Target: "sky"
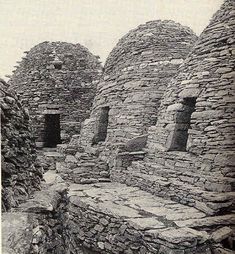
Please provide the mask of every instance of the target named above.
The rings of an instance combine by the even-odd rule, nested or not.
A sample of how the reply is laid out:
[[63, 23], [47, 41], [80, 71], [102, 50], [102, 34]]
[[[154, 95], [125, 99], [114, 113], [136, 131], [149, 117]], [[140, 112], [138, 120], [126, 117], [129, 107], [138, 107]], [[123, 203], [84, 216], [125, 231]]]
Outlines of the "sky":
[[211, 17], [219, 8], [224, 0], [0, 0], [0, 77], [5, 78], [4, 76], [10, 74], [17, 62], [24, 56], [23, 52], [28, 50], [37, 44], [44, 41], [62, 41], [74, 43], [79, 43], [85, 46], [94, 54], [100, 56], [103, 63], [120, 38], [125, 35], [128, 31], [147, 21], [159, 19], [170, 19], [190, 27], [198, 36], [208, 24]]

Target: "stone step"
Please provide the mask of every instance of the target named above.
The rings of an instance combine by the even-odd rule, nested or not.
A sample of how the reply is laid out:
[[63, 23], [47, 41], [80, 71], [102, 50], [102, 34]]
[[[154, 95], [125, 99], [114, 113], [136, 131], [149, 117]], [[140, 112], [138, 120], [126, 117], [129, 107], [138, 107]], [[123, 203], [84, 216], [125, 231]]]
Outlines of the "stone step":
[[[193, 207], [187, 206], [174, 201], [153, 195], [136, 187], [131, 187], [123, 184], [112, 182], [113, 183], [81, 184], [71, 184], [68, 193], [70, 204], [69, 210], [71, 221], [71, 225], [70, 232], [78, 238], [78, 240], [87, 245], [92, 249], [98, 250], [102, 253], [136, 253], [193, 254], [212, 253], [208, 250], [213, 246], [213, 242], [212, 236], [215, 224], [218, 229], [230, 225], [235, 225], [235, 214], [228, 214], [221, 216], [209, 216], [205, 213]], [[229, 230], [223, 230], [232, 234]], [[224, 231], [219, 229], [220, 234]], [[218, 239], [217, 235], [213, 237]]]
[[131, 166], [125, 171], [115, 171], [115, 179], [122, 183], [125, 183], [130, 186], [134, 186], [138, 187], [143, 190], [159, 196], [166, 197], [181, 203], [186, 204], [190, 206], [196, 207], [200, 210], [205, 212], [211, 215], [217, 213], [222, 210], [231, 205], [234, 201], [235, 196], [234, 192], [222, 193], [203, 191], [200, 187], [196, 187], [185, 182], [183, 182], [176, 178], [168, 178], [160, 176], [141, 173], [135, 167]]
[[91, 177], [95, 178], [99, 177], [97, 178], [102, 177], [107, 177], [107, 178], [109, 177], [109, 173], [107, 172], [86, 172], [82, 173], [78, 172], [74, 172], [70, 174], [72, 175], [71, 176], [75, 177], [76, 178], [84, 178], [88, 177], [87, 178]]
[[57, 148], [49, 148], [43, 147], [42, 151], [45, 152], [56, 152], [57, 150]]

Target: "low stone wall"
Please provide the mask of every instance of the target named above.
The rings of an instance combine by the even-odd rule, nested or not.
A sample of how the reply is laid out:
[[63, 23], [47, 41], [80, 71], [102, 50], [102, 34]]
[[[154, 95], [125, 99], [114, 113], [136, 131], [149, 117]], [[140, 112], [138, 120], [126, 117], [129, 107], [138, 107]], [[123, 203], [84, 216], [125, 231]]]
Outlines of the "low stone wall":
[[[209, 215], [216, 214], [223, 214], [231, 210], [231, 207], [234, 207], [234, 200], [235, 196], [234, 192], [221, 193], [203, 190], [198, 186], [192, 186], [187, 180], [191, 179], [190, 174], [186, 172], [184, 173], [180, 171], [176, 172], [162, 169], [151, 163], [146, 162], [142, 160], [133, 161], [130, 167], [131, 162], [120, 156], [117, 160], [115, 167], [111, 171], [111, 177], [112, 181], [117, 181], [132, 186], [138, 187], [143, 190], [162, 197], [171, 199], [180, 203], [195, 207]], [[155, 171], [159, 173], [155, 175]]]
[[189, 232], [181, 230], [174, 232], [179, 234], [178, 240], [178, 244], [173, 243], [168, 239], [161, 239], [156, 238], [157, 235], [149, 229], [149, 232], [142, 232], [140, 227], [135, 228], [126, 221], [118, 217], [115, 217], [111, 214], [104, 214], [101, 210], [79, 201], [76, 197], [70, 200], [71, 204], [69, 209], [71, 221], [70, 222], [70, 232], [76, 240], [76, 242], [81, 243], [85, 246], [101, 253], [124, 253], [133, 254], [138, 253], [145, 254], [150, 253], [154, 254], [158, 253], [165, 254], [176, 254], [211, 253], [206, 245], [198, 247], [187, 248], [187, 245], [191, 245], [194, 240], [187, 236]]
[[[69, 230], [77, 245], [81, 245], [99, 253], [111, 254], [118, 254], [122, 253], [133, 254], [148, 254], [152, 253], [165, 254], [214, 254], [223, 253], [229, 254], [233, 252], [228, 249], [224, 248], [223, 244], [227, 241], [233, 242], [234, 229], [232, 225], [235, 223], [233, 215], [223, 216], [208, 217], [197, 209], [178, 204], [169, 200], [158, 198], [152, 195], [132, 187], [128, 187], [117, 183], [105, 184], [81, 185], [75, 184], [71, 185], [69, 193], [70, 204], [68, 209], [70, 215]], [[231, 244], [229, 248], [233, 248]]]
[[4, 233], [2, 240], [3, 254], [114, 254], [124, 253], [131, 254], [219, 254], [231, 254], [233, 252], [223, 246], [233, 246], [235, 221], [233, 215], [208, 217], [203, 213], [193, 208], [178, 204], [172, 201], [156, 197], [135, 187], [128, 187], [119, 183], [95, 184], [71, 184], [70, 186], [54, 173], [47, 172], [44, 177], [47, 183], [43, 185], [43, 189], [35, 193], [33, 198], [22, 204], [10, 212], [2, 213], [2, 229]]
[[77, 139], [72, 139], [70, 143], [65, 147], [59, 146], [58, 150], [63, 158], [56, 163], [56, 170], [64, 180], [68, 180], [77, 183], [83, 183], [85, 184], [99, 182], [105, 182], [110, 181], [109, 178], [110, 174], [109, 169], [107, 162], [103, 160], [99, 157], [100, 151], [100, 147], [97, 149], [93, 147], [84, 151], [84, 148], [80, 147], [73, 143]]

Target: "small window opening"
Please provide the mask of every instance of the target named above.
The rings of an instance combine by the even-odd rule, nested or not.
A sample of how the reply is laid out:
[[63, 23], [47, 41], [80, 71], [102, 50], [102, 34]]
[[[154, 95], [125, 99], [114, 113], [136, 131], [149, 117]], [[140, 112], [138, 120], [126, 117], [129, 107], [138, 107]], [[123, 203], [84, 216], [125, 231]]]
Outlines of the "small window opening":
[[58, 146], [56, 145], [61, 143], [60, 128], [60, 114], [46, 114], [45, 116], [44, 135], [44, 147], [50, 147], [52, 148]]
[[53, 62], [51, 63], [54, 65], [55, 69], [61, 70], [62, 69], [62, 65], [63, 63], [56, 55], [55, 58]]
[[107, 132], [109, 116], [109, 112], [110, 108], [108, 107], [103, 107], [101, 110], [100, 116], [98, 121], [97, 130], [92, 142], [92, 144], [97, 144], [98, 142], [105, 141], [105, 140], [107, 136]]
[[62, 69], [62, 63], [54, 63], [54, 65], [55, 69], [60, 70]]
[[193, 98], [185, 98], [182, 104], [183, 104], [183, 110], [176, 113], [176, 117], [175, 121], [176, 121], [174, 132], [172, 134], [171, 142], [170, 146], [169, 151], [186, 151], [187, 142], [188, 138], [188, 129], [190, 129], [190, 125], [191, 117], [192, 114], [195, 110], [196, 98], [191, 97]]

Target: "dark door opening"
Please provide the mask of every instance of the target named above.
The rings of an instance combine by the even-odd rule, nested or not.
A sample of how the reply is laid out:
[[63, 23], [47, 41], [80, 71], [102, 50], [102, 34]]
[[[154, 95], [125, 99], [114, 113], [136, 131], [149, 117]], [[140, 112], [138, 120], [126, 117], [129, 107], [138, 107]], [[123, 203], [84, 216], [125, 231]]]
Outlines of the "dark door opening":
[[61, 143], [60, 130], [60, 114], [46, 114], [45, 116], [45, 120], [44, 137], [44, 147], [56, 147], [57, 144]]
[[103, 107], [101, 110], [100, 116], [98, 122], [96, 133], [93, 139], [92, 144], [97, 144], [98, 142], [105, 141], [107, 134], [108, 123], [109, 117], [109, 112], [110, 108], [108, 107]]
[[176, 113], [176, 120], [175, 129], [173, 133], [170, 146], [169, 151], [186, 151], [188, 136], [188, 129], [190, 129], [190, 125], [191, 117], [192, 114], [195, 110], [196, 98], [192, 97], [193, 98], [185, 98], [182, 104], [183, 104], [183, 110]]

